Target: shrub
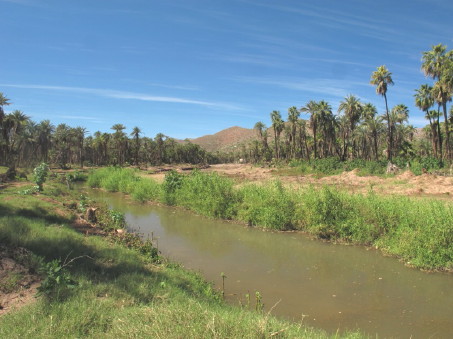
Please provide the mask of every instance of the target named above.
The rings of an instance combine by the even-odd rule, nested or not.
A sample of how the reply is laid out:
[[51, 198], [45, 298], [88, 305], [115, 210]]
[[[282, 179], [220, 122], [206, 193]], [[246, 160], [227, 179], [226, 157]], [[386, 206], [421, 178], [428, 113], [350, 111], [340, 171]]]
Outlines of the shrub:
[[294, 216], [295, 210], [295, 200], [288, 190], [285, 189], [280, 182], [277, 181], [265, 186], [253, 185], [244, 186], [241, 190], [242, 203], [239, 205], [238, 218], [243, 221], [247, 222], [250, 226], [255, 225], [259, 225], [273, 229], [284, 230], [293, 229], [295, 222]]
[[215, 173], [205, 173], [195, 170], [189, 175], [185, 177], [175, 196], [175, 203], [186, 207], [206, 216], [227, 219], [232, 219], [236, 215], [239, 198], [237, 191], [233, 189], [233, 181], [227, 178], [222, 177]]
[[49, 169], [48, 165], [45, 163], [42, 163], [33, 170], [34, 176], [34, 181], [36, 184], [40, 193], [43, 189], [43, 185], [46, 180], [48, 175]]
[[166, 174], [162, 186], [162, 198], [163, 202], [169, 205], [174, 205], [176, 198], [176, 192], [182, 187], [184, 179], [184, 175], [180, 174], [172, 169], [171, 171]]
[[161, 187], [158, 183], [153, 180], [147, 179], [141, 179], [136, 181], [134, 185], [132, 186], [132, 190], [131, 194], [133, 199], [140, 202], [153, 201], [157, 200], [161, 194]]

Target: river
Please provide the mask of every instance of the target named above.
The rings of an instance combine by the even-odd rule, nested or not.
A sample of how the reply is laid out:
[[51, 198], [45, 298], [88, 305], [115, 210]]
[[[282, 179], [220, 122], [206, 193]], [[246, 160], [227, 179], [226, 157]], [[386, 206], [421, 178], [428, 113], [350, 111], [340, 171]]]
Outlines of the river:
[[406, 267], [396, 259], [383, 256], [379, 251], [358, 246], [335, 245], [312, 239], [301, 233], [281, 233], [267, 232], [233, 223], [205, 218], [183, 210], [175, 208], [136, 203], [119, 193], [109, 193], [98, 190], [90, 190], [89, 195], [98, 200], [104, 200], [112, 207], [125, 213], [129, 228], [137, 230], [146, 237], [153, 238], [164, 256], [202, 274], [206, 280], [213, 282], [219, 289], [222, 285], [221, 273], [225, 273], [225, 293], [229, 302], [233, 304], [245, 303], [245, 295], [249, 293], [253, 302], [257, 290], [261, 295], [267, 311], [271, 310], [272, 314], [324, 329], [332, 333], [349, 329], [357, 329], [372, 336], [406, 338], [453, 338], [453, 274], [429, 273]]

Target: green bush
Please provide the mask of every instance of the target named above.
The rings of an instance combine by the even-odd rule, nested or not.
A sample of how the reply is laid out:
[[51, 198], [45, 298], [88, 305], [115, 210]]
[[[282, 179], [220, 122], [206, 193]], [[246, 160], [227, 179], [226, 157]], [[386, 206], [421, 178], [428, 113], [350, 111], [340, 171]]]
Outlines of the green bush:
[[335, 157], [328, 157], [330, 158], [315, 159], [310, 161], [311, 166], [312, 166], [315, 173], [330, 175], [339, 173], [342, 169], [342, 163], [339, 158]]
[[34, 181], [36, 184], [40, 193], [43, 189], [43, 185], [46, 180], [48, 175], [49, 169], [48, 165], [45, 163], [41, 163], [40, 165], [35, 168], [34, 168], [33, 172], [34, 176]]
[[180, 174], [176, 171], [172, 170], [165, 175], [164, 181], [162, 185], [162, 198], [163, 202], [169, 205], [175, 205], [177, 191], [182, 187], [184, 179], [184, 175]]
[[279, 230], [283, 230], [294, 229], [295, 219], [294, 220], [295, 206], [294, 194], [290, 194], [288, 190], [284, 188], [280, 182], [274, 182], [264, 186], [254, 184], [243, 187], [240, 191], [242, 199], [238, 212], [238, 219], [247, 222], [250, 226], [259, 225], [269, 228]]
[[161, 187], [158, 183], [153, 180], [149, 179], [142, 179], [135, 181], [133, 185], [131, 186], [132, 190], [131, 194], [133, 199], [140, 202], [153, 201], [157, 201], [161, 194]]
[[222, 177], [215, 173], [202, 173], [199, 171], [194, 171], [184, 179], [181, 186], [178, 190], [175, 199], [175, 203], [188, 208], [196, 212], [206, 216], [227, 219], [233, 219], [237, 212], [237, 205], [239, 202], [239, 196], [236, 190], [233, 189], [233, 181], [227, 178]]

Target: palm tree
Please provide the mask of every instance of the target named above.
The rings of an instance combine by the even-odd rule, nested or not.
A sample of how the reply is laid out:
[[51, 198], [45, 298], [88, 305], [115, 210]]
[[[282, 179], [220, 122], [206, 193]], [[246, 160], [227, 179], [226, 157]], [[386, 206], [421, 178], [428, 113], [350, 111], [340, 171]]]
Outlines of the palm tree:
[[402, 134], [396, 132], [398, 131], [402, 132], [404, 131], [401, 127], [404, 122], [407, 122], [409, 114], [409, 110], [408, 110], [407, 106], [403, 105], [404, 104], [399, 104], [392, 108], [390, 115], [390, 123], [393, 136], [396, 136], [394, 142], [395, 149], [400, 148], [404, 139]]
[[446, 143], [446, 152], [449, 159], [451, 159], [452, 155], [451, 153], [449, 124], [447, 114], [447, 109], [446, 105], [448, 101], [451, 101], [451, 95], [453, 91], [453, 52], [451, 51], [447, 52], [446, 46], [439, 44], [432, 47], [431, 51], [423, 52], [422, 61], [422, 69], [426, 75], [438, 81], [435, 83], [433, 91], [434, 98], [443, 109]]
[[435, 130], [435, 126], [433, 122], [434, 116], [433, 114], [430, 114], [430, 108], [434, 105], [433, 88], [427, 84], [422, 84], [420, 88], [416, 90], [416, 94], [414, 95], [415, 99], [415, 105], [421, 110], [425, 113], [425, 118], [429, 120], [430, 127], [431, 131], [433, 152], [436, 158], [438, 156], [437, 151], [438, 140], [433, 138], [437, 135]]
[[324, 158], [325, 157], [334, 155], [335, 141], [335, 133], [337, 121], [334, 115], [333, 115], [331, 107], [329, 103], [323, 100], [321, 100], [317, 105], [317, 109], [318, 121], [322, 134], [322, 149]]
[[160, 133], [158, 133], [155, 138], [157, 155], [157, 163], [161, 165], [164, 159], [165, 148], [163, 147], [165, 146], [164, 139], [166, 137], [164, 134]]
[[391, 74], [388, 70], [385, 65], [383, 65], [378, 67], [376, 71], [373, 72], [370, 81], [371, 84], [376, 86], [376, 93], [384, 97], [386, 109], [386, 116], [388, 131], [388, 140], [387, 157], [390, 162], [392, 159], [392, 154], [393, 138], [392, 131], [390, 123], [390, 119], [388, 105], [386, 96], [388, 85], [393, 85], [394, 83], [392, 79]]
[[359, 99], [352, 95], [348, 95], [343, 102], [341, 101], [338, 109], [338, 113], [343, 112], [346, 118], [347, 122], [346, 134], [345, 139], [345, 145], [343, 154], [342, 159], [345, 160], [347, 153], [348, 147], [350, 143], [350, 137], [354, 132], [355, 127], [360, 120], [362, 115], [362, 106]]
[[317, 159], [318, 158], [317, 149], [317, 131], [319, 119], [319, 115], [318, 104], [316, 101], [311, 100], [303, 107], [301, 107], [300, 111], [305, 113], [310, 114], [310, 124], [312, 131], [314, 141], [313, 146], [314, 154], [314, 158]]
[[6, 154], [5, 155], [6, 163], [10, 168], [15, 169], [17, 157], [18, 157], [22, 142], [22, 132], [30, 118], [21, 111], [19, 110], [15, 110], [9, 114], [5, 116], [3, 123], [3, 138], [4, 138]]
[[127, 128], [123, 125], [121, 124], [115, 124], [110, 128], [116, 132], [113, 133], [113, 137], [115, 142], [115, 146], [117, 151], [117, 157], [116, 162], [121, 166], [124, 162], [124, 147], [126, 136], [123, 131], [123, 130]]
[[134, 127], [132, 132], [131, 132], [130, 136], [132, 136], [134, 140], [135, 148], [134, 162], [137, 167], [138, 163], [138, 159], [140, 144], [140, 137], [141, 131], [139, 127]]
[[272, 126], [274, 130], [275, 149], [277, 161], [280, 157], [280, 135], [284, 128], [284, 123], [281, 117], [281, 115], [279, 111], [274, 110], [271, 114]]
[[54, 162], [59, 164], [62, 169], [67, 169], [68, 160], [70, 155], [70, 141], [72, 137], [73, 133], [72, 128], [67, 125], [63, 123], [58, 125], [55, 130], [54, 137], [54, 148], [53, 152]]
[[39, 144], [42, 160], [46, 163], [48, 163], [48, 156], [51, 145], [51, 137], [55, 129], [55, 127], [51, 124], [50, 120], [43, 120], [37, 125], [38, 135], [38, 146]]
[[78, 156], [81, 169], [82, 167], [83, 169], [84, 153], [83, 155], [84, 147], [84, 143], [85, 135], [87, 132], [86, 128], [79, 126], [73, 129], [74, 136], [78, 150]]
[[449, 129], [449, 125], [447, 116], [446, 112], [447, 112], [446, 106], [447, 102], [452, 101], [452, 89], [450, 88], [448, 83], [438, 80], [434, 85], [432, 90], [432, 94], [434, 99], [438, 105], [438, 110], [440, 111], [440, 107], [443, 107], [444, 118], [445, 134], [445, 152], [447, 153], [447, 157], [451, 160], [450, 148]]
[[3, 120], [5, 115], [3, 108], [3, 106], [11, 105], [10, 104], [10, 100], [6, 97], [4, 95], [1, 91], [0, 94], [0, 128], [1, 130]]
[[300, 113], [296, 107], [294, 106], [293, 106], [288, 109], [288, 121], [290, 124], [290, 131], [291, 151], [291, 155], [293, 159], [295, 158], [296, 150], [296, 138], [297, 124]]
[[308, 161], [309, 159], [309, 153], [307, 140], [306, 129], [306, 121], [301, 119], [298, 119], [297, 123], [298, 129], [298, 138], [299, 146], [298, 148], [300, 152], [300, 157], [304, 157], [304, 155]]
[[365, 119], [364, 123], [368, 128], [371, 135], [372, 142], [374, 151], [375, 160], [377, 161], [379, 157], [378, 148], [379, 131], [381, 130], [381, 123], [382, 119], [379, 117], [377, 117], [377, 109], [372, 103], [368, 103], [363, 106], [362, 114]]
[[262, 151], [261, 158], [265, 158], [268, 150], [267, 131], [267, 126], [266, 128], [265, 124], [260, 121], [254, 125], [254, 129], [257, 131], [261, 141], [262, 147]]

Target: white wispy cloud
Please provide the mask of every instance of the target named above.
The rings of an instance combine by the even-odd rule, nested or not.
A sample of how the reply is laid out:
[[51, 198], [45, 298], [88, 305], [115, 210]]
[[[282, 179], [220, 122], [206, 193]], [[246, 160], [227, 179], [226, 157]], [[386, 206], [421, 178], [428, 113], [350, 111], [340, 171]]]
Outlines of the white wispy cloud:
[[19, 4], [31, 4], [31, 1], [27, 0], [0, 0], [0, 2], [7, 2]]
[[275, 86], [298, 91], [320, 94], [330, 97], [338, 97], [343, 98], [349, 94], [354, 86], [368, 86], [367, 82], [334, 80], [330, 79], [304, 79], [296, 80], [282, 80], [267, 78], [239, 77], [238, 76], [237, 81], [253, 83], [258, 84]]
[[78, 115], [59, 115], [58, 117], [66, 119], [86, 120], [93, 121], [98, 121], [101, 120], [97, 117], [82, 116]]
[[292, 64], [283, 62], [275, 58], [267, 56], [254, 54], [248, 54], [223, 55], [214, 55], [206, 56], [206, 59], [213, 60], [235, 63], [251, 64], [252, 65], [270, 67], [283, 68], [288, 67]]
[[119, 99], [125, 99], [155, 102], [175, 103], [197, 105], [208, 107], [215, 109], [238, 110], [244, 110], [244, 108], [234, 104], [219, 102], [206, 101], [168, 96], [156, 96], [144, 93], [140, 93], [107, 89], [103, 89], [79, 87], [58, 86], [27, 84], [0, 84], [0, 86], [7, 87], [29, 89], [60, 91], [77, 93], [81, 93], [103, 97]]

